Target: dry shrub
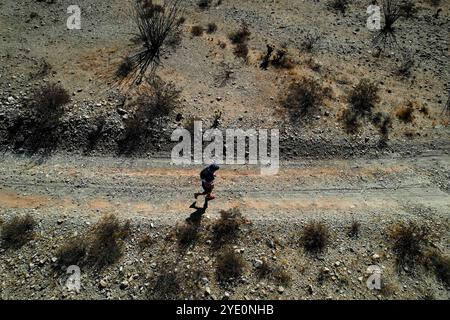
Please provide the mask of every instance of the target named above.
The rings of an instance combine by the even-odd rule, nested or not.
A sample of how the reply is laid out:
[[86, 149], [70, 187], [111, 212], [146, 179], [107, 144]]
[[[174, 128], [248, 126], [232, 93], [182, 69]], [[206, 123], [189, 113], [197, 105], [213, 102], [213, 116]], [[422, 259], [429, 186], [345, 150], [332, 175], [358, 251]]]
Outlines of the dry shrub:
[[181, 299], [182, 289], [180, 282], [179, 276], [173, 272], [163, 271], [162, 274], [159, 274], [154, 281], [154, 283], [148, 292], [148, 298], [152, 300], [176, 300]]
[[349, 0], [332, 0], [328, 3], [328, 7], [334, 10], [343, 14], [345, 14], [349, 4]]
[[198, 25], [195, 25], [191, 27], [191, 34], [194, 36], [202, 36], [204, 31], [202, 26]]
[[246, 43], [238, 43], [234, 48], [233, 52], [236, 57], [241, 58], [246, 62], [248, 61], [248, 55], [249, 51], [248, 46]]
[[289, 272], [282, 267], [277, 265], [273, 265], [268, 262], [265, 259], [262, 264], [262, 265], [257, 268], [256, 273], [259, 278], [265, 278], [275, 282], [275, 283], [286, 286], [290, 284], [292, 280], [292, 278]]
[[301, 47], [304, 51], [309, 52], [313, 52], [317, 47], [321, 39], [321, 35], [314, 31], [315, 32], [308, 32], [304, 37], [301, 43]]
[[150, 1], [138, 1], [133, 4], [134, 13], [134, 18], [142, 43], [138, 50], [128, 57], [133, 70], [127, 74], [135, 76], [134, 82], [140, 83], [149, 69], [152, 77], [157, 68], [161, 63], [161, 57], [168, 49], [176, 47], [181, 41], [181, 30], [179, 20], [182, 13], [181, 4], [181, 0], [165, 0], [162, 5], [155, 5]]
[[361, 124], [360, 119], [358, 115], [352, 108], [348, 108], [343, 111], [341, 118], [341, 120], [343, 123], [345, 131], [350, 134], [354, 134], [358, 132], [361, 126]]
[[283, 104], [288, 110], [292, 119], [302, 118], [308, 120], [306, 117], [315, 114], [321, 105], [325, 97], [330, 95], [329, 89], [324, 87], [319, 81], [309, 78], [305, 78], [297, 82], [293, 82], [288, 88], [287, 96]]
[[233, 250], [229, 248], [217, 257], [217, 267], [216, 272], [218, 280], [224, 282], [232, 281], [236, 279], [241, 276], [244, 271], [245, 267], [245, 263], [242, 257]]
[[438, 278], [448, 287], [450, 287], [450, 256], [445, 256], [435, 249], [426, 252], [425, 257], [425, 263], [428, 268], [433, 270]]
[[359, 236], [360, 230], [360, 223], [357, 221], [353, 221], [348, 231], [348, 236], [351, 238], [357, 238]]
[[155, 243], [155, 239], [149, 234], [144, 234], [140, 239], [138, 244], [141, 251], [149, 247]]
[[238, 237], [241, 225], [245, 222], [241, 212], [238, 208], [232, 208], [232, 209], [220, 211], [221, 218], [216, 222], [213, 226], [214, 239], [217, 244], [227, 242], [234, 240]]
[[313, 221], [313, 222], [308, 223], [305, 227], [301, 236], [301, 242], [306, 251], [313, 253], [317, 253], [322, 252], [328, 243], [329, 237], [329, 230], [327, 226], [321, 222], [317, 222]]
[[361, 79], [354, 89], [352, 89], [348, 96], [348, 101], [354, 110], [357, 114], [362, 115], [371, 114], [374, 107], [376, 103], [378, 103], [380, 98], [378, 94], [379, 90], [378, 86], [374, 83], [367, 79]]
[[247, 24], [244, 22], [238, 30], [229, 34], [229, 36], [228, 36], [230, 40], [233, 44], [242, 44], [248, 41], [250, 37], [251, 33]]
[[32, 239], [33, 235], [33, 231], [36, 224], [35, 219], [30, 215], [28, 214], [24, 216], [15, 216], [8, 221], [4, 222], [1, 227], [1, 234], [0, 238], [2, 242], [3, 247], [7, 248], [18, 249]]
[[199, 225], [198, 223], [190, 222], [186, 222], [183, 224], [181, 224], [177, 226], [176, 231], [177, 239], [180, 246], [184, 248], [189, 246], [196, 242], [198, 240], [199, 232]]
[[409, 222], [408, 224], [398, 223], [389, 231], [389, 236], [392, 242], [394, 252], [397, 256], [397, 262], [401, 265], [414, 265], [417, 260], [423, 258], [424, 248], [429, 244], [429, 232], [426, 227], [417, 225], [415, 222]]
[[404, 56], [401, 58], [400, 64], [397, 69], [395, 73], [399, 76], [404, 77], [408, 77], [411, 75], [411, 71], [413, 68], [415, 64], [415, 58], [413, 53], [409, 52], [406, 53], [402, 55]]
[[209, 9], [210, 6], [212, 2], [212, 0], [199, 0], [198, 2], [198, 6], [200, 9], [205, 10]]
[[217, 25], [214, 23], [208, 23], [207, 28], [207, 33], [210, 34], [211, 34], [217, 31]]
[[385, 143], [388, 139], [389, 134], [390, 130], [392, 127], [392, 120], [390, 115], [386, 113], [382, 112], [378, 112], [373, 115], [371, 120], [373, 125], [379, 130], [381, 138], [380, 143]]
[[136, 151], [141, 150], [145, 150], [147, 141], [150, 136], [152, 130], [159, 130], [167, 120], [167, 117], [172, 113], [179, 103], [180, 92], [173, 83], [163, 81], [157, 77], [150, 82], [152, 89], [138, 97], [136, 101], [136, 111], [133, 117], [129, 118], [125, 123], [125, 130], [122, 137], [118, 142], [119, 154], [131, 154]]
[[416, 4], [415, 0], [402, 0], [402, 1], [399, 6], [401, 16], [405, 18], [413, 18], [418, 12], [418, 8], [416, 5]]
[[101, 268], [117, 261], [122, 255], [122, 250], [123, 240], [129, 236], [130, 232], [130, 223], [121, 224], [116, 216], [111, 214], [112, 215], [106, 215], [99, 220], [93, 227], [90, 237], [87, 239], [89, 247], [86, 258], [88, 263], [89, 264], [98, 268]]
[[66, 243], [59, 248], [56, 255], [58, 259], [58, 265], [61, 266], [79, 265], [83, 264], [87, 251], [87, 245], [85, 241], [82, 237], [74, 237]]
[[294, 68], [295, 64], [293, 60], [289, 58], [287, 49], [281, 48], [283, 49], [278, 49], [275, 54], [270, 63], [275, 67], [278, 68], [290, 69]]
[[130, 58], [126, 56], [120, 64], [116, 72], [116, 77], [123, 78], [125, 78], [132, 72], [133, 68], [133, 64]]
[[407, 106], [402, 106], [396, 110], [396, 117], [403, 122], [408, 123], [412, 122], [414, 118], [413, 114], [414, 110], [414, 108], [411, 102], [409, 102]]

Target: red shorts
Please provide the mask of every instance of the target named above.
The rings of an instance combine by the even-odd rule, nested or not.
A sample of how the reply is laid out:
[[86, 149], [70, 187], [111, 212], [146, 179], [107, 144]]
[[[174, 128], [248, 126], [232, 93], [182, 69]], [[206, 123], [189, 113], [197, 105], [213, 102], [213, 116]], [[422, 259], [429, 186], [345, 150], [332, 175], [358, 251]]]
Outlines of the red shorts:
[[203, 188], [205, 192], [210, 193], [213, 191], [214, 185], [213, 183], [209, 183], [204, 181], [202, 183], [202, 188]]

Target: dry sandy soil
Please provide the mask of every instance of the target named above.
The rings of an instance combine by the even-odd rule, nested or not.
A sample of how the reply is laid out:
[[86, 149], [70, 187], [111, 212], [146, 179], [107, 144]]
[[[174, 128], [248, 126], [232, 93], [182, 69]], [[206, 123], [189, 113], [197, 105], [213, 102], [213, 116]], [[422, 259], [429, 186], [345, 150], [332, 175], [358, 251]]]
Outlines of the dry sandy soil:
[[[33, 238], [19, 249], [0, 248], [0, 299], [148, 299], [157, 298], [214, 299], [449, 299], [449, 286], [431, 270], [420, 264], [398, 267], [389, 234], [391, 226], [412, 221], [431, 230], [431, 247], [449, 257], [450, 164], [448, 118], [442, 112], [450, 85], [450, 27], [449, 2], [442, 1], [439, 18], [433, 18], [438, 8], [425, 1], [418, 1], [419, 10], [415, 18], [398, 20], [398, 47], [376, 56], [370, 40], [373, 35], [365, 28], [367, 1], [353, 1], [345, 15], [330, 11], [325, 1], [226, 1], [201, 11], [195, 1], [184, 1], [186, 22], [180, 47], [166, 55], [157, 74], [164, 80], [174, 82], [181, 91], [181, 102], [165, 126], [134, 154], [119, 155], [118, 142], [126, 127], [126, 119], [133, 116], [133, 103], [143, 89], [117, 84], [114, 74], [122, 59], [136, 47], [132, 40], [135, 27], [129, 13], [131, 1], [77, 1], [82, 10], [82, 30], [66, 30], [66, 7], [74, 1], [5, 1], [0, 2], [0, 135], [3, 153], [0, 164], [0, 221], [5, 223], [16, 215], [32, 214], [37, 223]], [[221, 128], [281, 128], [281, 168], [277, 177], [261, 176], [256, 166], [224, 166], [219, 172], [216, 184], [218, 197], [210, 205], [200, 224], [197, 242], [180, 248], [177, 231], [193, 211], [189, 207], [198, 188], [199, 166], [173, 167], [168, 159], [172, 144], [167, 139], [167, 133], [195, 118], [211, 125], [215, 110], [222, 111]], [[131, 224], [131, 234], [123, 243], [123, 255], [115, 263], [100, 270], [82, 267], [82, 287], [79, 293], [68, 292], [64, 285], [67, 276], [57, 261], [57, 251], [71, 236], [84, 233], [103, 216], [110, 213]], [[28, 108], [32, 92], [47, 82], [60, 82], [72, 95], [57, 131], [60, 139], [51, 158], [38, 153], [31, 155], [6, 135], [8, 124]], [[348, 135], [343, 128], [339, 117], [347, 106], [346, 94], [363, 78], [369, 78], [380, 86], [380, 101], [375, 108], [392, 116], [392, 126], [387, 144], [381, 145], [378, 130], [367, 123], [358, 134]], [[217, 259], [223, 249], [214, 246], [213, 224], [219, 219], [219, 211], [239, 207], [245, 219], [237, 239], [227, 244], [245, 260], [244, 274], [232, 283], [221, 284], [216, 275]], [[317, 79], [332, 91], [310, 122], [291, 122], [282, 104], [289, 83], [305, 77]], [[309, 221], [322, 221], [330, 230], [329, 244], [321, 254], [311, 255], [300, 245], [300, 235]], [[294, 68], [260, 70], [259, 64], [268, 43], [279, 47], [286, 45]], [[233, 46], [226, 36], [246, 21], [251, 31], [249, 61], [245, 63], [233, 55]], [[283, 283], [256, 276], [261, 261], [268, 261], [289, 273], [290, 281]], [[382, 290], [371, 290], [366, 287], [367, 267], [377, 264], [382, 270]], [[415, 61], [411, 76], [402, 78], [395, 73], [405, 51], [414, 52]], [[160, 290], [155, 281], [169, 272], [181, 286], [176, 295], [169, 289]], [[308, 31], [322, 35], [314, 52], [305, 52], [300, 45]], [[192, 25], [205, 25], [214, 21], [219, 28], [215, 33], [194, 37], [190, 32]], [[95, 132], [99, 117], [107, 123], [95, 146], [87, 146], [88, 132]], [[405, 123], [396, 117], [396, 111], [410, 102], [414, 107], [412, 122]], [[217, 79], [227, 64], [233, 75], [223, 87]], [[348, 237], [348, 231], [353, 221], [361, 223], [359, 237]], [[144, 247], [139, 245], [145, 235], [152, 240]], [[45, 61], [51, 66], [48, 73], [41, 73]], [[184, 120], [175, 121], [177, 112]]]

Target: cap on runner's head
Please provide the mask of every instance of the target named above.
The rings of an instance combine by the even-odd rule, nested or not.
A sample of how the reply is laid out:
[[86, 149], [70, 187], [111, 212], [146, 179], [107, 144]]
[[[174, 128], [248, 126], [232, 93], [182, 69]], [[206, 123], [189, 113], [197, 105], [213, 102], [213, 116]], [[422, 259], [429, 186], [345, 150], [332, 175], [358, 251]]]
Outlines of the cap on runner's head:
[[213, 172], [219, 170], [219, 166], [216, 164], [212, 164], [208, 166], [208, 169]]

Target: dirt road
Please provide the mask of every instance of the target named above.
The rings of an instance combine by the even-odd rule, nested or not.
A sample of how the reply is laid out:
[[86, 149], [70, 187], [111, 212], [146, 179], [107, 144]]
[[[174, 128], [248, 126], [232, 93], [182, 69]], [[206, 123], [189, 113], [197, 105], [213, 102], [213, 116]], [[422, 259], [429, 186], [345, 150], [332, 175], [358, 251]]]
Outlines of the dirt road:
[[[448, 193], [449, 155], [430, 152], [419, 157], [370, 160], [342, 160], [286, 162], [281, 164], [280, 172], [276, 177], [260, 175], [258, 166], [222, 166], [216, 183], [217, 199], [210, 205], [209, 214], [214, 215], [222, 209], [238, 206], [254, 219], [274, 219], [319, 213], [339, 216], [344, 213], [360, 214], [383, 213], [391, 212], [397, 214], [412, 206], [425, 207], [444, 215], [449, 211], [450, 197]], [[182, 167], [170, 165], [170, 160], [158, 159], [68, 158], [59, 155], [39, 165], [28, 160], [6, 155], [1, 163], [0, 182], [2, 187], [0, 193], [0, 207], [5, 208], [31, 208], [56, 214], [94, 214], [98, 212], [114, 212], [120, 215], [133, 216], [148, 216], [156, 219], [167, 220], [177, 219], [189, 214], [189, 206], [193, 200], [193, 193], [199, 190], [198, 173], [201, 167], [193, 166]]]

